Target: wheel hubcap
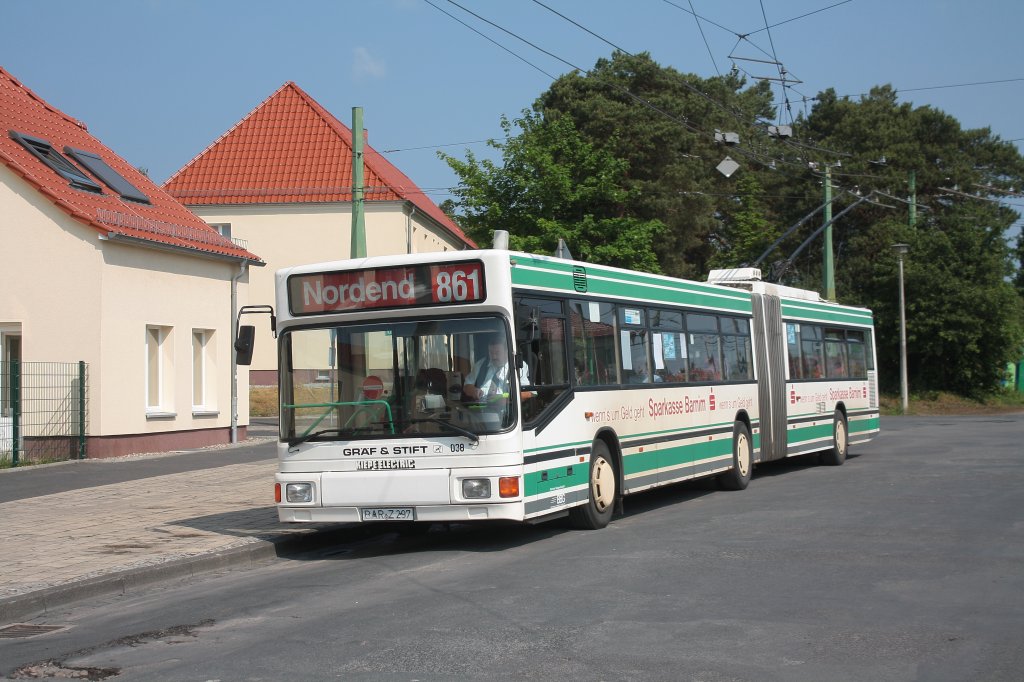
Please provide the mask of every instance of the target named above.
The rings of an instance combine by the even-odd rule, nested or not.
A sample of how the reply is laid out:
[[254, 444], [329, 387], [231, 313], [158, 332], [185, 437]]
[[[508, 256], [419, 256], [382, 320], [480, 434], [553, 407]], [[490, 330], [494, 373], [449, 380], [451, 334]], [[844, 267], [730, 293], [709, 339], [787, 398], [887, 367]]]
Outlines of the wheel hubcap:
[[611, 505], [614, 499], [615, 484], [614, 473], [613, 469], [608, 461], [602, 457], [598, 457], [593, 463], [592, 478], [592, 498], [598, 511], [603, 511]]
[[739, 472], [743, 477], [747, 476], [750, 469], [750, 451], [749, 442], [745, 433], [740, 433], [737, 439], [737, 461]]

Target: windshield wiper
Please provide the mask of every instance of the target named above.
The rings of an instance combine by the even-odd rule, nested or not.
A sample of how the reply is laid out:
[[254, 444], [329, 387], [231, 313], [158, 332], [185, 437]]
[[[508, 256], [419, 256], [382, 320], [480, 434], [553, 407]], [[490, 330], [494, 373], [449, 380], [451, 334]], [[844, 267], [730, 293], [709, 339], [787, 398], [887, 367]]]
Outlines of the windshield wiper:
[[385, 424], [388, 422], [373, 422], [373, 423], [358, 427], [342, 428], [331, 428], [319, 430], [314, 432], [290, 439], [287, 441], [290, 447], [296, 446], [328, 433], [336, 433], [340, 436], [345, 435], [349, 437], [356, 437], [360, 431], [368, 430], [377, 425]]
[[435, 417], [427, 417], [425, 418], [411, 418], [407, 420], [410, 423], [421, 423], [425, 422], [432, 423], [448, 428], [453, 431], [470, 439], [471, 442], [475, 444], [479, 442], [479, 436], [475, 433], [467, 429], [463, 428], [443, 419]]
[[313, 439], [319, 436], [329, 433], [337, 433], [340, 437], [341, 433], [341, 429], [337, 428], [330, 428], [326, 429], [323, 429], [294, 438], [289, 439], [288, 442], [290, 448]]

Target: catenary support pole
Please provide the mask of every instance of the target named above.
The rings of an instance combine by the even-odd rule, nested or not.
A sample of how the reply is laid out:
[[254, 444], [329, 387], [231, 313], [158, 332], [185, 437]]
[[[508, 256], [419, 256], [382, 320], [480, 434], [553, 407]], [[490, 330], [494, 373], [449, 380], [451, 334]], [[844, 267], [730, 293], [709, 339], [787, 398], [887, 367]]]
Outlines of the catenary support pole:
[[352, 107], [352, 145], [353, 157], [352, 218], [350, 248], [351, 258], [361, 258], [366, 256], [365, 226], [364, 211], [364, 177], [363, 111], [361, 107]]
[[833, 251], [833, 238], [831, 197], [832, 193], [831, 178], [831, 167], [826, 164], [825, 171], [824, 190], [825, 212], [823, 218], [826, 226], [824, 237], [824, 254], [823, 269], [825, 297], [831, 301], [836, 300]]

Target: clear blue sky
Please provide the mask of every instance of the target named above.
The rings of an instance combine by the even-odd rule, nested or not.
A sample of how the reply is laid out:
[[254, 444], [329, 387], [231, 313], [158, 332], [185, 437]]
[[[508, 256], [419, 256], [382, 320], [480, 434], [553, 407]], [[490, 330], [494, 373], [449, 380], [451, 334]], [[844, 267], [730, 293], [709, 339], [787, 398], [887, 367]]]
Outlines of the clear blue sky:
[[[551, 80], [571, 67], [480, 21], [447, 0], [429, 0], [537, 66], [525, 63], [421, 0], [4, 0], [0, 5], [4, 25], [0, 64], [46, 100], [88, 124], [90, 131], [134, 165], [147, 168], [155, 181], [163, 182], [284, 83], [292, 80], [348, 125], [352, 106], [362, 106], [371, 144], [379, 150], [403, 149], [387, 155], [438, 203], [457, 179], [436, 155], [436, 147], [500, 136], [499, 116], [514, 116], [547, 88]], [[1024, 137], [1024, 3], [1020, 0], [852, 0], [794, 21], [787, 20], [837, 4], [837, 0], [544, 0], [545, 4], [629, 52], [649, 51], [657, 62], [706, 77], [731, 68], [730, 55], [760, 59], [773, 52], [799, 84], [790, 97], [811, 96], [830, 86], [842, 95], [864, 93], [873, 85], [889, 83], [901, 91], [901, 101], [934, 106], [958, 118], [964, 127], [989, 127], [1006, 141]], [[612, 47], [531, 0], [458, 0], [459, 4], [577, 66], [589, 69], [598, 57], [611, 55]], [[755, 76], [779, 75], [773, 66], [748, 61], [735, 62]], [[936, 87], [1001, 80], [1008, 82], [962, 87]], [[444, 146], [443, 150], [461, 157], [463, 146]], [[699, 22], [687, 11], [691, 8], [708, 21]], [[486, 155], [486, 146], [474, 144], [474, 151]]]

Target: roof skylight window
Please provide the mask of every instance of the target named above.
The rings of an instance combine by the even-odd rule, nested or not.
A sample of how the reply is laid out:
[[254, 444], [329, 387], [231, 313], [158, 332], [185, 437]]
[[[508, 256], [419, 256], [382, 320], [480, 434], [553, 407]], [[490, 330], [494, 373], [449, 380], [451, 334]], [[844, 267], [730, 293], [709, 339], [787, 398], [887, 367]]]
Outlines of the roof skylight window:
[[69, 147], [65, 147], [64, 151], [76, 161], [125, 199], [141, 203], [150, 204], [149, 198], [111, 167], [108, 163], [95, 153]]
[[10, 129], [9, 136], [24, 146], [27, 150], [62, 177], [69, 181], [70, 185], [77, 189], [99, 193], [102, 193], [102, 188], [64, 157], [45, 140], [20, 133]]

